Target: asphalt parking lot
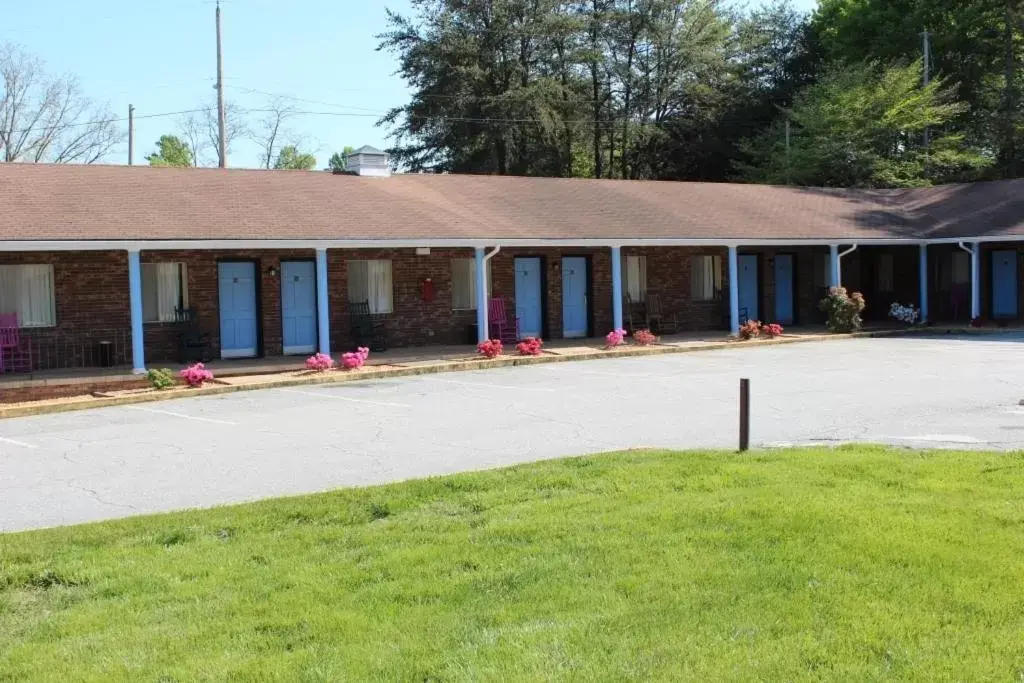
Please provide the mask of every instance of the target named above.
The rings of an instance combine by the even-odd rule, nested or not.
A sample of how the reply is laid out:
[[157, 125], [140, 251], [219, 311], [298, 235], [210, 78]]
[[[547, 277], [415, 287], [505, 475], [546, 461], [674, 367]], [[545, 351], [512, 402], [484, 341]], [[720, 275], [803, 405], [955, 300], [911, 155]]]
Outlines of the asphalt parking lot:
[[633, 447], [730, 448], [736, 447], [738, 379], [749, 376], [752, 383], [752, 440], [756, 447], [874, 441], [912, 447], [1024, 449], [1024, 334], [977, 337], [861, 339], [651, 357], [554, 364], [326, 386], [277, 389], [0, 421], [0, 532], [317, 491]]

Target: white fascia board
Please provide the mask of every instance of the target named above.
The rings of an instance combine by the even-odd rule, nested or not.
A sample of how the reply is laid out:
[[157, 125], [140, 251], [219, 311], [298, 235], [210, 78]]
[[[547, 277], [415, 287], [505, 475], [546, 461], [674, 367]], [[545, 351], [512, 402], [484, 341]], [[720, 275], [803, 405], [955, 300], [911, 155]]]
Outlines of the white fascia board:
[[907, 238], [781, 239], [701, 239], [679, 238], [545, 239], [488, 239], [442, 238], [410, 240], [331, 239], [259, 240], [18, 240], [0, 241], [0, 252], [50, 251], [177, 250], [245, 250], [252, 249], [271, 250], [312, 249], [410, 249], [419, 247], [446, 248], [485, 248], [499, 246], [508, 248], [581, 247], [668, 247], [676, 246], [709, 247], [737, 247], [828, 246], [832, 244], [878, 246], [953, 244], [960, 242], [1007, 242], [1024, 241], [1024, 235], [989, 237], [961, 237], [934, 239]]

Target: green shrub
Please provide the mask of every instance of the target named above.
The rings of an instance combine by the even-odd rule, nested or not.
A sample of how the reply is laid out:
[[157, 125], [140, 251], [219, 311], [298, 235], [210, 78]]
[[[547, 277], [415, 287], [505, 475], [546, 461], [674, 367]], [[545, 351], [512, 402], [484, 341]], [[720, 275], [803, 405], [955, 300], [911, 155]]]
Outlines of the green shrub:
[[162, 369], [152, 369], [147, 372], [147, 378], [152, 388], [159, 390], [164, 390], [175, 386], [176, 382], [173, 372], [168, 369], [164, 368]]
[[849, 294], [844, 287], [832, 287], [827, 296], [819, 302], [819, 307], [827, 316], [827, 326], [830, 331], [837, 333], [847, 333], [859, 330], [862, 324], [860, 313], [867, 307], [863, 296], [859, 291]]

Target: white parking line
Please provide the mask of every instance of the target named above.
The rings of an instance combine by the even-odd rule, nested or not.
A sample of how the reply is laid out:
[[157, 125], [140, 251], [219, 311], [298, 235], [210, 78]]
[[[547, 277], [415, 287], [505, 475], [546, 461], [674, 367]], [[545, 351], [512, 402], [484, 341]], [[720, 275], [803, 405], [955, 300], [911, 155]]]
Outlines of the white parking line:
[[214, 424], [230, 426], [238, 426], [233, 422], [227, 421], [188, 415], [171, 411], [152, 409], [135, 406], [124, 406], [125, 409], [139, 411], [148, 413], [175, 417]]
[[0, 437], [0, 442], [9, 444], [25, 448], [34, 449], [38, 447], [35, 445], [13, 439], [2, 437]]
[[497, 389], [532, 392], [554, 392], [558, 390], [552, 388], [528, 387], [504, 385], [476, 382], [469, 382], [431, 377], [420, 377], [420, 381], [435, 382], [485, 389]]
[[287, 389], [279, 389], [280, 392], [300, 395], [318, 398], [327, 398], [358, 403], [388, 407], [408, 408], [412, 406], [407, 404], [377, 401], [372, 400], [355, 398], [322, 392], [315, 392]]

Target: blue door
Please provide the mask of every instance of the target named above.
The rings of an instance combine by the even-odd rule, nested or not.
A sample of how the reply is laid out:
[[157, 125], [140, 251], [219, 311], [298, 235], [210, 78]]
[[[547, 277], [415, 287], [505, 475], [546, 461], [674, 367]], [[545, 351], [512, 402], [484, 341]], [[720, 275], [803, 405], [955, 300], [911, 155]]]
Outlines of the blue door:
[[315, 264], [310, 261], [282, 261], [281, 266], [281, 281], [283, 350], [285, 354], [308, 354], [315, 350], [317, 342], [316, 289]]
[[514, 258], [516, 314], [519, 320], [520, 337], [540, 337], [542, 333], [541, 259], [536, 257], [521, 258]]
[[1000, 250], [992, 253], [992, 317], [997, 318], [1016, 318], [1018, 314], [1018, 297], [1017, 250]]
[[587, 292], [588, 287], [587, 276], [587, 259], [583, 257], [566, 257], [562, 259], [563, 287], [562, 291], [563, 303], [563, 338], [581, 338], [587, 336], [588, 327]]
[[258, 351], [257, 330], [256, 275], [255, 264], [251, 262], [223, 262], [218, 265], [220, 321], [221, 357], [228, 358], [255, 357]]
[[794, 260], [792, 255], [785, 254], [775, 256], [775, 314], [776, 322], [785, 325], [792, 324], [794, 320]]
[[755, 320], [759, 318], [758, 259], [757, 255], [738, 255], [739, 306], [741, 322], [745, 320]]

